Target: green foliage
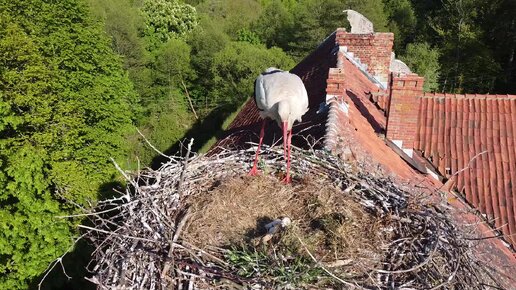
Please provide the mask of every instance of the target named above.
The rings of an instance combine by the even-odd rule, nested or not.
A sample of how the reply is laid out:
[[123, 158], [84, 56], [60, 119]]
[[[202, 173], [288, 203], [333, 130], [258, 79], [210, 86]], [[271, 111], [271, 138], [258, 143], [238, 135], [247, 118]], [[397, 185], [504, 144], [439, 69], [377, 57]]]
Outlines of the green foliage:
[[342, 6], [339, 0], [321, 1], [323, 0], [303, 0], [293, 10], [294, 19], [291, 31], [292, 36], [289, 40], [287, 50], [298, 59], [300, 59], [308, 54], [317, 47], [319, 43], [323, 41], [325, 37], [335, 30], [338, 25], [332, 25], [342, 21], [344, 17]]
[[143, 111], [139, 112], [135, 117], [137, 122], [141, 122], [146, 112], [145, 102], [149, 102], [153, 95], [151, 69], [149, 65], [152, 59], [151, 55], [146, 49], [146, 43], [145, 39], [141, 37], [141, 33], [144, 29], [144, 23], [142, 14], [138, 7], [132, 6], [128, 0], [115, 0], [111, 1], [97, 0], [89, 0], [91, 10], [98, 20], [102, 23], [107, 34], [111, 37], [113, 50], [123, 56], [124, 66], [139, 96], [138, 101], [143, 107]]
[[226, 0], [222, 1], [218, 0], [207, 0], [197, 6], [199, 12], [204, 14], [213, 20], [218, 26], [234, 40], [236, 40], [238, 36], [238, 32], [243, 28], [249, 28], [250, 24], [259, 17], [261, 10], [260, 4], [254, 0]]
[[450, 65], [443, 68], [444, 81], [450, 84], [449, 90], [456, 92], [486, 92], [491, 90], [490, 84], [494, 75], [499, 74], [500, 68], [493, 58], [490, 52], [480, 40], [484, 32], [481, 26], [477, 24], [482, 8], [481, 1], [477, 0], [457, 1], [449, 0], [443, 2], [442, 10], [443, 15], [434, 17], [431, 26], [437, 34], [444, 42], [442, 61]]
[[30, 279], [39, 275], [53, 259], [62, 254], [71, 242], [70, 226], [66, 220], [56, 220], [55, 216], [72, 212], [76, 207], [63, 203], [64, 199], [86, 206], [97, 198], [98, 191], [102, 184], [111, 181], [116, 174], [108, 158], [120, 159], [126, 155], [127, 149], [124, 139], [131, 127], [131, 107], [137, 108], [132, 86], [122, 69], [120, 59], [112, 53], [109, 41], [88, 16], [87, 9], [80, 1], [66, 0], [55, 3], [34, 0], [30, 1], [12, 1], [0, 3], [0, 71], [0, 207], [0, 228], [0, 288], [5, 289], [25, 288]]
[[[197, 13], [193, 7], [183, 4], [178, 1], [141, 1], [142, 3], [124, 0], [103, 1], [99, 0], [89, 0], [91, 8], [103, 23], [106, 31], [111, 37], [113, 41], [113, 49], [124, 56], [125, 66], [138, 94], [138, 102], [142, 107], [142, 113], [137, 116], [140, 129], [155, 147], [165, 151], [182, 137], [190, 127], [192, 116], [188, 113], [189, 108], [185, 105], [185, 86], [189, 89], [193, 88], [192, 80], [197, 76], [191, 65], [191, 46], [183, 40], [190, 38], [192, 31], [199, 30]], [[136, 132], [129, 137], [130, 153], [127, 162], [127, 167], [137, 169], [137, 158], [142, 166], [148, 166], [156, 153], [141, 138]], [[178, 118], [177, 122], [173, 121], [174, 116]], [[130, 49], [120, 49], [126, 47]]]
[[190, 48], [184, 40], [176, 39], [170, 39], [170, 40], [154, 52], [155, 56], [155, 60], [153, 63], [152, 69], [154, 84], [154, 88], [159, 90], [155, 92], [155, 100], [167, 98], [171, 90], [178, 88], [183, 89], [183, 85], [186, 80], [190, 79], [193, 72], [190, 63]]
[[237, 32], [237, 40], [239, 41], [246, 42], [257, 45], [261, 44], [261, 41], [258, 35], [252, 31], [246, 28], [243, 28]]
[[276, 46], [284, 49], [288, 49], [288, 44], [292, 36], [290, 33], [294, 26], [294, 14], [288, 9], [292, 6], [287, 6], [284, 1], [274, 0], [265, 5], [263, 12], [257, 20], [253, 23], [252, 28], [266, 45], [270, 47]]
[[436, 91], [439, 86], [438, 81], [440, 68], [439, 59], [439, 53], [437, 49], [433, 48], [432, 49], [428, 43], [412, 43], [407, 46], [406, 53], [399, 58], [406, 63], [413, 71], [421, 76], [425, 76], [424, 91]]
[[29, 144], [20, 145], [16, 150], [1, 148], [3, 154], [11, 153], [10, 159], [3, 156], [2, 172], [3, 178], [1, 185], [3, 189], [0, 195], [0, 245], [0, 285], [1, 289], [25, 289], [28, 278], [37, 276], [47, 267], [48, 263], [66, 250], [71, 243], [67, 221], [54, 217], [63, 213], [59, 207], [59, 202], [54, 199], [48, 190], [49, 182], [45, 170], [45, 159], [49, 157], [44, 150], [36, 148]]
[[495, 59], [491, 50], [485, 45], [477, 40], [465, 41], [461, 46], [459, 54], [454, 54], [449, 50], [445, 50], [443, 58], [443, 62], [450, 63], [449, 67], [442, 68], [444, 90], [448, 91], [461, 93], [465, 92], [484, 93], [492, 93], [495, 87], [496, 80], [500, 77], [502, 70], [499, 64]]
[[[162, 101], [152, 106], [151, 113], [145, 124], [140, 130], [151, 143], [155, 147], [162, 152], [166, 152], [172, 144], [181, 140], [184, 136], [186, 131], [193, 126], [194, 120], [191, 114], [187, 113], [187, 106], [185, 102], [180, 101], [184, 92], [176, 91], [171, 91], [168, 99]], [[139, 135], [136, 134], [129, 139], [132, 149], [127, 166], [130, 169], [137, 170], [137, 161], [139, 160], [141, 166], [150, 164], [157, 153], [152, 149], [141, 139]]]
[[260, 16], [253, 24], [252, 27], [268, 47], [275, 46], [282, 48], [297, 59], [301, 59], [312, 51], [329, 35], [337, 28], [345, 26], [345, 22], [346, 16], [343, 11], [345, 9], [352, 9], [360, 12], [370, 19], [374, 24], [376, 31], [386, 31], [387, 17], [384, 11], [383, 2], [375, 0], [364, 1], [360, 0], [310, 0], [290, 1], [272, 0], [270, 1], [263, 1], [265, 6], [264, 12]]
[[495, 60], [502, 70], [499, 74], [495, 75], [494, 89], [499, 92], [516, 94], [516, 57], [514, 57], [516, 50], [516, 20], [514, 16], [516, 12], [516, 1], [510, 0], [501, 0], [499, 1], [490, 1], [484, 4], [484, 8], [482, 11], [484, 33], [482, 41], [486, 46]]
[[[509, 67], [514, 66], [514, 59], [505, 57], [513, 54], [516, 44], [516, 40], [510, 35], [514, 33], [514, 29], [499, 29], [502, 35], [508, 36], [508, 40], [493, 39], [492, 28], [493, 22], [506, 27], [515, 27], [513, 16], [510, 20], [502, 15], [516, 11], [516, 4], [506, 4], [511, 1], [447, 0], [438, 3], [423, 1], [425, 2], [413, 2], [418, 18], [427, 20], [418, 22], [418, 30], [420, 34], [418, 38], [438, 47], [441, 53], [440, 61], [442, 70], [440, 82], [444, 90], [452, 92], [481, 93], [496, 91], [506, 93], [511, 86], [509, 79], [516, 77], [515, 73], [502, 75], [502, 65]], [[498, 49], [503, 42], [504, 57], [498, 58]], [[511, 9], [504, 13], [500, 11], [503, 7]], [[503, 16], [498, 20], [498, 15]]]
[[134, 67], [141, 67], [141, 59], [144, 58], [145, 50], [143, 42], [139, 37], [139, 31], [144, 31], [144, 18], [138, 9], [130, 4], [130, 1], [124, 0], [113, 1], [93, 0], [89, 0], [91, 9], [94, 15], [104, 23], [104, 27], [107, 34], [111, 36], [112, 40], [112, 46], [115, 52], [125, 57], [125, 66], [128, 70]]
[[252, 95], [253, 85], [256, 76], [268, 67], [273, 66], [284, 69], [290, 69], [294, 63], [281, 49], [277, 48], [266, 49], [265, 47], [253, 45], [245, 42], [232, 42], [222, 50], [214, 55], [213, 63], [211, 68], [211, 72], [214, 82], [212, 102], [221, 103], [233, 103], [240, 104]]
[[144, 34], [150, 37], [150, 48], [156, 47], [160, 43], [164, 43], [173, 38], [183, 37], [189, 32], [197, 26], [198, 22], [196, 9], [190, 5], [181, 3], [177, 0], [144, 0], [142, 10], [144, 16], [145, 26]]
[[384, 0], [385, 8], [388, 15], [388, 26], [389, 31], [393, 32], [395, 36], [394, 42], [394, 50], [398, 53], [404, 52], [406, 44], [413, 41], [416, 35], [416, 29], [417, 21], [414, 9], [410, 0]]
[[[149, 136], [152, 142], [159, 150], [164, 151], [168, 149], [172, 144], [180, 140], [184, 135], [185, 131], [189, 129], [192, 126], [194, 119], [191, 115], [187, 113], [187, 107], [185, 103], [176, 102], [177, 97], [166, 101], [158, 108], [156, 108], [150, 118], [148, 125], [152, 132]], [[181, 91], [176, 93], [182, 95]]]
[[196, 6], [201, 3], [205, 1], [203, 0], [184, 0], [184, 3], [194, 6]]
[[190, 36], [188, 40], [192, 50], [191, 60], [192, 66], [196, 72], [198, 77], [193, 83], [191, 93], [197, 107], [205, 111], [209, 111], [208, 105], [213, 85], [213, 76], [211, 71], [214, 55], [225, 48], [229, 44], [230, 40], [229, 36], [223, 32], [221, 27], [218, 27], [214, 21], [204, 17], [201, 20], [201, 24]]
[[338, 27], [341, 26], [344, 15], [343, 10], [344, 4], [339, 0], [321, 1], [323, 0], [302, 0], [296, 3], [289, 1], [285, 1], [275, 0], [268, 3], [260, 17], [253, 23], [252, 27], [268, 47], [277, 46], [283, 49], [296, 58], [300, 59], [308, 54], [317, 47], [319, 43]]
[[239, 276], [246, 278], [258, 279], [261, 281], [266, 281], [272, 283], [277, 287], [288, 285], [291, 286], [305, 286], [309, 283], [313, 283], [319, 280], [320, 276], [324, 276], [325, 272], [320, 268], [316, 266], [312, 266], [312, 261], [307, 257], [302, 256], [297, 253], [291, 253], [284, 249], [279, 249], [280, 253], [275, 253], [275, 255], [269, 255], [266, 251], [262, 251], [252, 248], [237, 249], [235, 248], [227, 251], [225, 258], [236, 271]]

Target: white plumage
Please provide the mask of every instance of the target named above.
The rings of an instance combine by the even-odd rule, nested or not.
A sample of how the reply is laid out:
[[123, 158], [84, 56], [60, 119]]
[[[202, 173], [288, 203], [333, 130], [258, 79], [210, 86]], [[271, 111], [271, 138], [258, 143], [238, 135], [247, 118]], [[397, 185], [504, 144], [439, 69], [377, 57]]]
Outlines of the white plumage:
[[288, 121], [287, 130], [291, 130], [294, 121], [301, 121], [301, 117], [308, 111], [308, 94], [302, 81], [297, 75], [274, 68], [269, 68], [257, 78], [255, 82], [255, 97], [256, 105], [260, 111], [260, 115], [263, 119], [267, 117], [276, 121], [281, 128], [283, 121]]
[[297, 75], [271, 67], [257, 77], [255, 84], [255, 91], [254, 98], [257, 106], [260, 111], [260, 115], [263, 119], [259, 145], [257, 151], [253, 168], [249, 174], [252, 175], [257, 175], [257, 163], [259, 151], [263, 140], [265, 125], [265, 118], [274, 119], [283, 130], [283, 140], [285, 156], [287, 163], [287, 169], [286, 176], [284, 180], [287, 183], [291, 182], [289, 173], [290, 165], [290, 147], [292, 132], [292, 126], [295, 121], [301, 121], [302, 116], [308, 111], [308, 94], [302, 81]]

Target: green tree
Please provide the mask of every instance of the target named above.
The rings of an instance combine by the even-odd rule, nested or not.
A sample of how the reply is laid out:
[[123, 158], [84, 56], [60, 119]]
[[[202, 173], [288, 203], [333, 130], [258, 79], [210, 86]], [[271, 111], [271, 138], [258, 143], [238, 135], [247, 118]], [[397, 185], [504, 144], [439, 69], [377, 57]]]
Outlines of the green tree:
[[238, 37], [238, 32], [243, 28], [248, 28], [253, 21], [257, 19], [261, 12], [261, 6], [256, 0], [226, 0], [222, 1], [216, 0], [207, 0], [197, 6], [199, 12], [204, 14], [215, 22], [235, 41]]
[[103, 24], [106, 32], [111, 37], [113, 50], [120, 55], [124, 56], [124, 67], [129, 70], [134, 69], [140, 69], [142, 66], [142, 61], [145, 56], [145, 47], [143, 41], [139, 36], [140, 32], [144, 30], [144, 19], [142, 14], [139, 9], [126, 0], [114, 0], [110, 1], [96, 0], [88, 0], [93, 13]]
[[385, 9], [388, 15], [388, 30], [394, 33], [395, 37], [394, 42], [394, 50], [399, 53], [403, 53], [405, 49], [406, 44], [414, 41], [416, 34], [417, 18], [414, 9], [410, 0], [384, 0]]
[[104, 183], [112, 181], [116, 174], [109, 160], [110, 156], [120, 161], [127, 153], [125, 135], [131, 130], [132, 112], [137, 108], [135, 95], [130, 82], [122, 69], [121, 61], [111, 50], [110, 41], [90, 17], [86, 6], [78, 0], [66, 0], [50, 3], [40, 0], [27, 1], [0, 1], [0, 63], [0, 196], [0, 289], [19, 289], [26, 288], [27, 283], [42, 272], [51, 261], [63, 253], [70, 245], [73, 233], [67, 221], [55, 217], [78, 210], [73, 204], [88, 206], [95, 202], [100, 188]]
[[[26, 286], [27, 280], [40, 274], [51, 260], [64, 251], [70, 243], [67, 223], [63, 220], [57, 220], [54, 216], [62, 213], [59, 204], [48, 190], [51, 184], [48, 178], [48, 169], [49, 153], [42, 146], [22, 137], [31, 131], [30, 127], [43, 129], [52, 118], [47, 114], [56, 98], [45, 94], [51, 74], [33, 41], [12, 19], [9, 15], [0, 14], [0, 134], [0, 195], [0, 289], [20, 289]], [[34, 98], [42, 95], [48, 98]]]
[[195, 29], [188, 39], [191, 49], [191, 60], [192, 66], [196, 73], [197, 78], [193, 81], [191, 93], [195, 103], [196, 107], [202, 109], [202, 112], [207, 113], [212, 107], [208, 106], [214, 102], [209, 102], [212, 89], [214, 86], [214, 77], [211, 69], [213, 65], [215, 55], [222, 50], [229, 44], [230, 40], [229, 36], [223, 32], [222, 28], [218, 26], [214, 21], [206, 17], [201, 17], [201, 25]]
[[482, 40], [485, 32], [483, 28], [478, 24], [482, 22], [482, 12], [485, 2], [478, 0], [445, 0], [439, 10], [441, 12], [431, 18], [430, 25], [435, 32], [440, 43], [442, 52], [441, 63], [445, 63], [448, 65], [442, 67], [442, 81], [446, 90], [454, 92], [474, 92], [479, 93], [491, 91], [494, 86], [494, 80], [501, 70], [499, 63], [497, 63], [491, 51]]
[[290, 32], [291, 37], [288, 42], [288, 46], [286, 50], [298, 59], [306, 56], [312, 51], [329, 35], [339, 27], [342, 27], [345, 20], [344, 7], [343, 1], [337, 0], [324, 1], [320, 0], [301, 0], [293, 9], [292, 13], [294, 16], [293, 25]]
[[260, 73], [268, 67], [273, 66], [284, 69], [290, 69], [294, 64], [291, 58], [286, 55], [281, 49], [277, 48], [266, 49], [265, 47], [254, 45], [244, 42], [232, 42], [222, 50], [214, 55], [213, 63], [211, 68], [211, 72], [214, 78], [213, 97], [210, 102], [240, 104], [248, 98], [252, 93], [254, 80]]
[[192, 75], [193, 71], [190, 65], [190, 54], [191, 50], [189, 45], [184, 41], [180, 39], [171, 39], [161, 47], [156, 53], [156, 57], [154, 73], [156, 74], [156, 81], [163, 85], [172, 88], [180, 88], [183, 82], [187, 81]]
[[[187, 103], [183, 99], [184, 95], [184, 91], [177, 90], [173, 90], [168, 93], [168, 97], [149, 106], [150, 110], [150, 114], [146, 120], [145, 124], [140, 127], [140, 130], [153, 145], [155, 147], [162, 152], [166, 152], [171, 146], [182, 139], [187, 131], [191, 128], [195, 121], [193, 115], [187, 112], [189, 109]], [[156, 152], [150, 148], [140, 136], [135, 134], [129, 138], [132, 148], [128, 159], [133, 163], [126, 165], [130, 168], [137, 169], [135, 165], [139, 160], [140, 165], [150, 165], [156, 156]]]
[[511, 92], [511, 84], [510, 79], [515, 76], [514, 70], [510, 68], [514, 66], [514, 53], [516, 42], [514, 35], [516, 25], [513, 16], [516, 11], [516, 2], [504, 0], [491, 0], [487, 1], [473, 0], [448, 0], [444, 1], [411, 1], [416, 11], [418, 33], [416, 39], [420, 42], [427, 42], [440, 50], [441, 75], [440, 80], [443, 90], [453, 92], [462, 92], [481, 93], [492, 92], [506, 93]]
[[177, 0], [144, 0], [142, 9], [144, 17], [145, 27], [144, 34], [149, 37], [150, 47], [151, 51], [161, 43], [164, 43], [173, 38], [183, 37], [197, 26], [198, 22], [196, 9], [190, 5], [181, 3]]
[[259, 17], [252, 25], [252, 30], [256, 32], [263, 42], [269, 47], [277, 46], [287, 50], [288, 44], [291, 38], [290, 33], [293, 29], [294, 14], [289, 9], [293, 6], [289, 6], [280, 0], [275, 0], [268, 3]]
[[239, 30], [237, 34], [237, 40], [240, 41], [247, 42], [253, 44], [258, 45], [262, 44], [259, 36], [254, 32], [246, 28], [242, 28], [244, 29]]
[[[146, 49], [146, 41], [141, 36], [145, 26], [143, 15], [138, 7], [130, 3], [133, 1], [123, 0], [113, 0], [109, 1], [99, 0], [89, 0], [91, 10], [112, 40], [112, 46], [113, 50], [123, 57], [124, 67], [128, 72], [131, 80], [138, 93], [141, 104], [148, 102], [152, 95], [152, 83], [151, 70], [148, 66], [152, 59], [151, 54]], [[137, 120], [141, 122], [147, 110], [143, 107], [144, 111], [137, 116]]]
[[153, 87], [156, 89], [154, 101], [168, 97], [170, 91], [177, 89], [183, 90], [183, 86], [191, 79], [193, 72], [190, 62], [190, 54], [191, 50], [187, 43], [180, 39], [170, 39], [170, 40], [154, 52], [155, 58], [152, 68], [154, 83]]
[[437, 49], [432, 49], [428, 43], [412, 43], [407, 46], [405, 54], [400, 56], [400, 59], [408, 65], [411, 70], [420, 75], [425, 77], [424, 90], [427, 91], [436, 91], [439, 87], [439, 83], [438, 83], [440, 67], [439, 60], [439, 53]]
[[510, 0], [494, 0], [485, 2], [482, 10], [480, 10], [482, 20], [481, 25], [484, 30], [482, 42], [487, 46], [492, 53], [493, 57], [499, 65], [501, 70], [499, 74], [495, 75], [496, 79], [494, 84], [496, 92], [505, 93], [516, 94], [516, 19], [514, 15], [516, 15], [516, 1]]

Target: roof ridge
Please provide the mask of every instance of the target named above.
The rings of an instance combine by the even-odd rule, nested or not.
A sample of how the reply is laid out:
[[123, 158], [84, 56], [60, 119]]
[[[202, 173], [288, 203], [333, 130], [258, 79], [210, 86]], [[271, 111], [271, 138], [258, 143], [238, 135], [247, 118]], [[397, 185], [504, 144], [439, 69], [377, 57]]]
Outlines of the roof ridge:
[[428, 92], [424, 92], [421, 98], [431, 98], [429, 99], [438, 98], [447, 99], [451, 98], [456, 99], [476, 99], [485, 100], [489, 99], [494, 100], [516, 100], [516, 95], [506, 94], [466, 94], [446, 93]]

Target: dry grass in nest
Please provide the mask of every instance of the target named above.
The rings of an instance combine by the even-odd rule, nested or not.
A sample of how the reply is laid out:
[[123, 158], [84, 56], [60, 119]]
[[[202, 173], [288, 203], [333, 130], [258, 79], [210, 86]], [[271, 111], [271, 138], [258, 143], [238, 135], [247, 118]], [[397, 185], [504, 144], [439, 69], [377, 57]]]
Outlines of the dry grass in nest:
[[300, 250], [301, 255], [304, 251], [296, 238], [301, 239], [309, 251], [313, 253], [318, 260], [329, 265], [337, 265], [348, 275], [360, 275], [380, 262], [385, 256], [381, 245], [387, 243], [390, 237], [384, 230], [386, 221], [367, 212], [364, 207], [326, 180], [306, 178], [291, 185], [284, 185], [274, 177], [264, 175], [256, 177], [238, 177], [225, 180], [223, 184], [212, 191], [194, 196], [190, 200], [192, 217], [183, 234], [184, 240], [200, 248], [208, 248], [212, 246], [225, 248], [240, 247], [251, 247], [258, 251], [255, 247], [266, 233], [265, 225], [275, 219], [288, 216], [294, 223], [287, 233], [283, 235], [281, 243]]
[[213, 191], [194, 197], [190, 200], [191, 210], [194, 214], [189, 225], [185, 230], [183, 238], [200, 247], [211, 245], [221, 247], [250, 240], [254, 235], [253, 230], [276, 218], [284, 216], [292, 216], [293, 211], [299, 211], [300, 201], [294, 198], [295, 192], [293, 187], [286, 186], [267, 176], [259, 176], [255, 178], [244, 177], [229, 179]]

